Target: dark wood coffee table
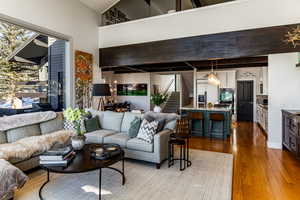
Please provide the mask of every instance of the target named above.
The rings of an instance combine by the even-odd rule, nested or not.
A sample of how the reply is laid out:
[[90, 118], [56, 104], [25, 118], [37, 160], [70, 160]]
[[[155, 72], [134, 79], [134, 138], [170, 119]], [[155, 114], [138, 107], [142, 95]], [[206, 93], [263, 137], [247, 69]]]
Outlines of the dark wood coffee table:
[[[124, 151], [121, 149], [120, 153], [117, 154], [104, 160], [98, 160], [91, 157], [91, 154], [90, 149], [94, 144], [88, 144], [84, 146], [84, 148], [80, 151], [76, 151], [76, 156], [67, 167], [50, 166], [42, 165], [40, 167], [45, 170], [47, 171], [47, 178], [46, 182], [42, 185], [39, 191], [39, 197], [41, 200], [45, 199], [42, 196], [42, 191], [46, 184], [50, 182], [50, 172], [55, 173], [67, 174], [78, 173], [82, 173], [95, 170], [99, 170], [99, 200], [101, 200], [101, 185], [102, 173], [102, 169], [105, 168], [111, 169], [118, 172], [122, 175], [122, 185], [126, 184], [125, 183], [124, 164]], [[118, 169], [110, 167], [112, 165], [122, 160], [122, 172]]]

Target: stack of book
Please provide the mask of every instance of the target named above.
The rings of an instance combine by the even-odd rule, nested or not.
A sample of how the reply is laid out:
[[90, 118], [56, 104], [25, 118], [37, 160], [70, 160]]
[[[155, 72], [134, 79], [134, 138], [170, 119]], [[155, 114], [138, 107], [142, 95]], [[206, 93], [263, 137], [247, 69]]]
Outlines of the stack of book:
[[68, 147], [59, 147], [53, 148], [39, 156], [40, 162], [39, 160], [40, 165], [51, 166], [67, 166], [69, 163], [75, 156], [76, 155], [71, 146], [66, 146]]

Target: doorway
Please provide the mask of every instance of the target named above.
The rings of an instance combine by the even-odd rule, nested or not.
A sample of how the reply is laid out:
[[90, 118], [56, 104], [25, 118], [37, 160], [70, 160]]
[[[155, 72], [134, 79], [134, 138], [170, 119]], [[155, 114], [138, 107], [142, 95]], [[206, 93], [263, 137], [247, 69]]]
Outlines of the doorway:
[[245, 81], [237, 81], [237, 121], [249, 121], [253, 122], [254, 98], [254, 81], [252, 80], [249, 80]]

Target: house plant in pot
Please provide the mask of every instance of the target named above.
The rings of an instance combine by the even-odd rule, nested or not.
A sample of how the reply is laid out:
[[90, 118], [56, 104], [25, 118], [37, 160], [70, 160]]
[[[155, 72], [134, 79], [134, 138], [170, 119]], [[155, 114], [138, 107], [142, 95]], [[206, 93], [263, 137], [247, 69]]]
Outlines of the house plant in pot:
[[155, 112], [160, 113], [162, 109], [161, 106], [161, 105], [167, 101], [168, 97], [168, 95], [163, 93], [158, 92], [151, 95], [151, 103], [155, 105], [154, 109], [152, 110]]
[[76, 133], [71, 139], [72, 146], [74, 150], [81, 150], [85, 144], [86, 137], [84, 136], [85, 132], [82, 129], [81, 124], [82, 126], [82, 121], [84, 117], [87, 113], [83, 110], [78, 108], [75, 109], [69, 108], [64, 111], [64, 116], [69, 122], [73, 123], [74, 128]]

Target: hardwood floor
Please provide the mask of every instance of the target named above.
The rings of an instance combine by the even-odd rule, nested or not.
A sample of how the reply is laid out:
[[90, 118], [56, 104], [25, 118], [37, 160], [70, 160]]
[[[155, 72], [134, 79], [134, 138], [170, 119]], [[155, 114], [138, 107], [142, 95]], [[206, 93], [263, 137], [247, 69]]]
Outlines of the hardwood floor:
[[289, 152], [280, 150], [268, 149], [266, 143], [266, 139], [261, 129], [255, 123], [243, 122], [235, 125], [231, 138], [225, 141], [216, 139], [202, 138], [191, 138], [191, 148], [205, 150], [228, 153], [233, 153], [234, 157], [234, 167], [233, 190], [233, 200], [300, 200], [300, 160], [296, 160]]

